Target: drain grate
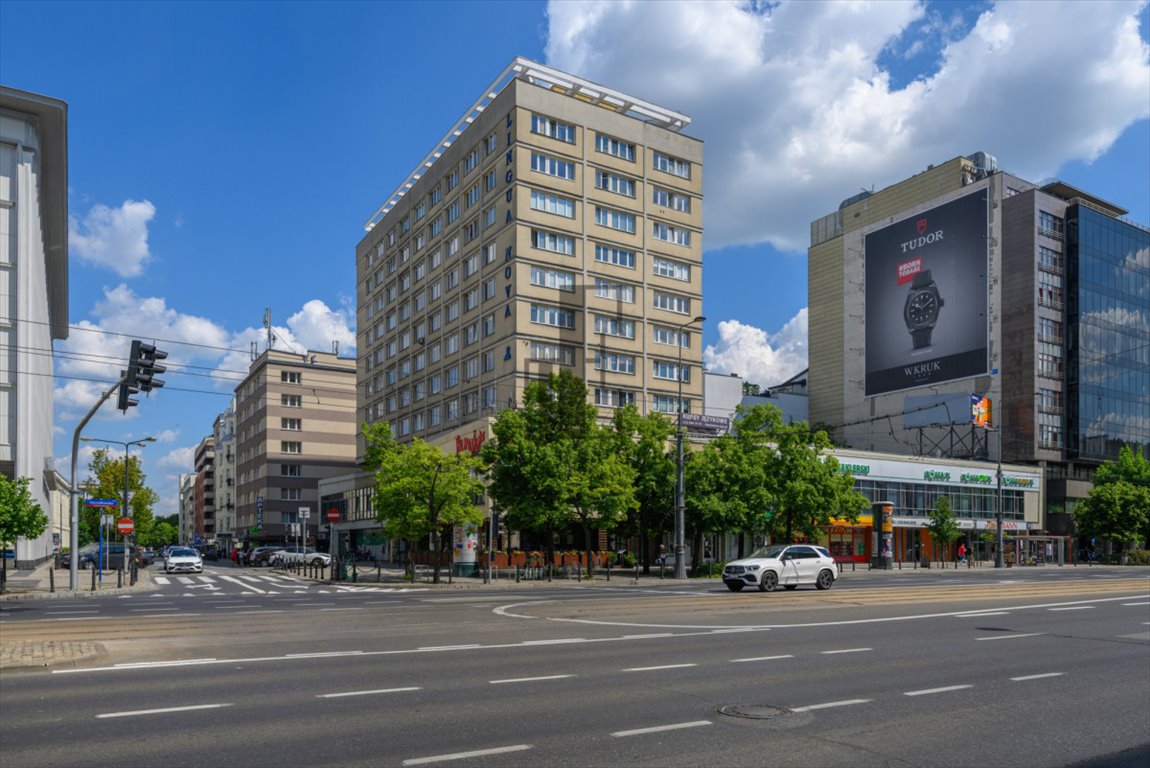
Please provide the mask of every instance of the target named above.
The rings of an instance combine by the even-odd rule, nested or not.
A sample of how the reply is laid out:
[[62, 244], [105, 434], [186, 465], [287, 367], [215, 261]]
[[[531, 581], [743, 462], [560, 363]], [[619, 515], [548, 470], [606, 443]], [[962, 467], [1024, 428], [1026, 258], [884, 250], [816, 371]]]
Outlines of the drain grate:
[[727, 716], [746, 719], [763, 720], [777, 719], [792, 713], [786, 708], [764, 705], [724, 705], [717, 708], [718, 713]]

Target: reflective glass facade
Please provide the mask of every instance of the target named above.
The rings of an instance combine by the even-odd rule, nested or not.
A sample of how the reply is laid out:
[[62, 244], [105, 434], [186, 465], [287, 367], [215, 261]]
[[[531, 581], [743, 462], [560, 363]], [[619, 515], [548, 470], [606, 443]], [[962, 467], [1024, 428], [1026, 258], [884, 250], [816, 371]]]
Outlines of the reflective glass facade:
[[1099, 461], [1115, 459], [1122, 444], [1142, 445], [1144, 451], [1150, 451], [1150, 230], [1101, 214], [1081, 204], [1068, 208], [1066, 232], [1069, 283], [1068, 298], [1069, 325], [1067, 373], [1068, 448], [1072, 457]]

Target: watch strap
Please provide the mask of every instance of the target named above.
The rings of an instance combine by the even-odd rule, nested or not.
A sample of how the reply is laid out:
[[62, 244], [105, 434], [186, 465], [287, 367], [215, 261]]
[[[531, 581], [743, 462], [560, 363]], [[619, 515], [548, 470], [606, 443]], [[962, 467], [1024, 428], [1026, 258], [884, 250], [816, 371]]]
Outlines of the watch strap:
[[912, 285], [912, 289], [920, 289], [928, 287], [933, 281], [930, 270], [925, 270], [915, 273]]
[[911, 331], [913, 346], [916, 349], [922, 348], [931, 345], [932, 327], [925, 328], [915, 329]]

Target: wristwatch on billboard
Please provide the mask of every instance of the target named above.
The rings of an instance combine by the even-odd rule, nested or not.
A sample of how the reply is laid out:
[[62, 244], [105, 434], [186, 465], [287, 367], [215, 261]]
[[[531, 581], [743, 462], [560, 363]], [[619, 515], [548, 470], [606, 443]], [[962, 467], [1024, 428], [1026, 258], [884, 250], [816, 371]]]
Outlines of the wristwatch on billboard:
[[912, 339], [914, 349], [919, 349], [930, 345], [932, 333], [936, 323], [939, 310], [944, 304], [929, 269], [916, 273], [904, 306], [904, 318]]

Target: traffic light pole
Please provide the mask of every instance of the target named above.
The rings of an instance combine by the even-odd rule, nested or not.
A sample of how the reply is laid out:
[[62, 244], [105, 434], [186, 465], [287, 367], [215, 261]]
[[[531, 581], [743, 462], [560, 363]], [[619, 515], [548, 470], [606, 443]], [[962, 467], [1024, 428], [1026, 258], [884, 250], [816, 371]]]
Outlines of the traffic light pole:
[[77, 465], [79, 444], [82, 430], [103, 404], [122, 385], [128, 380], [126, 372], [113, 386], [106, 391], [81, 421], [74, 432], [71, 459], [71, 477], [69, 490], [71, 515], [70, 520], [70, 544], [69, 591], [78, 591], [79, 510], [79, 495], [77, 489]]

